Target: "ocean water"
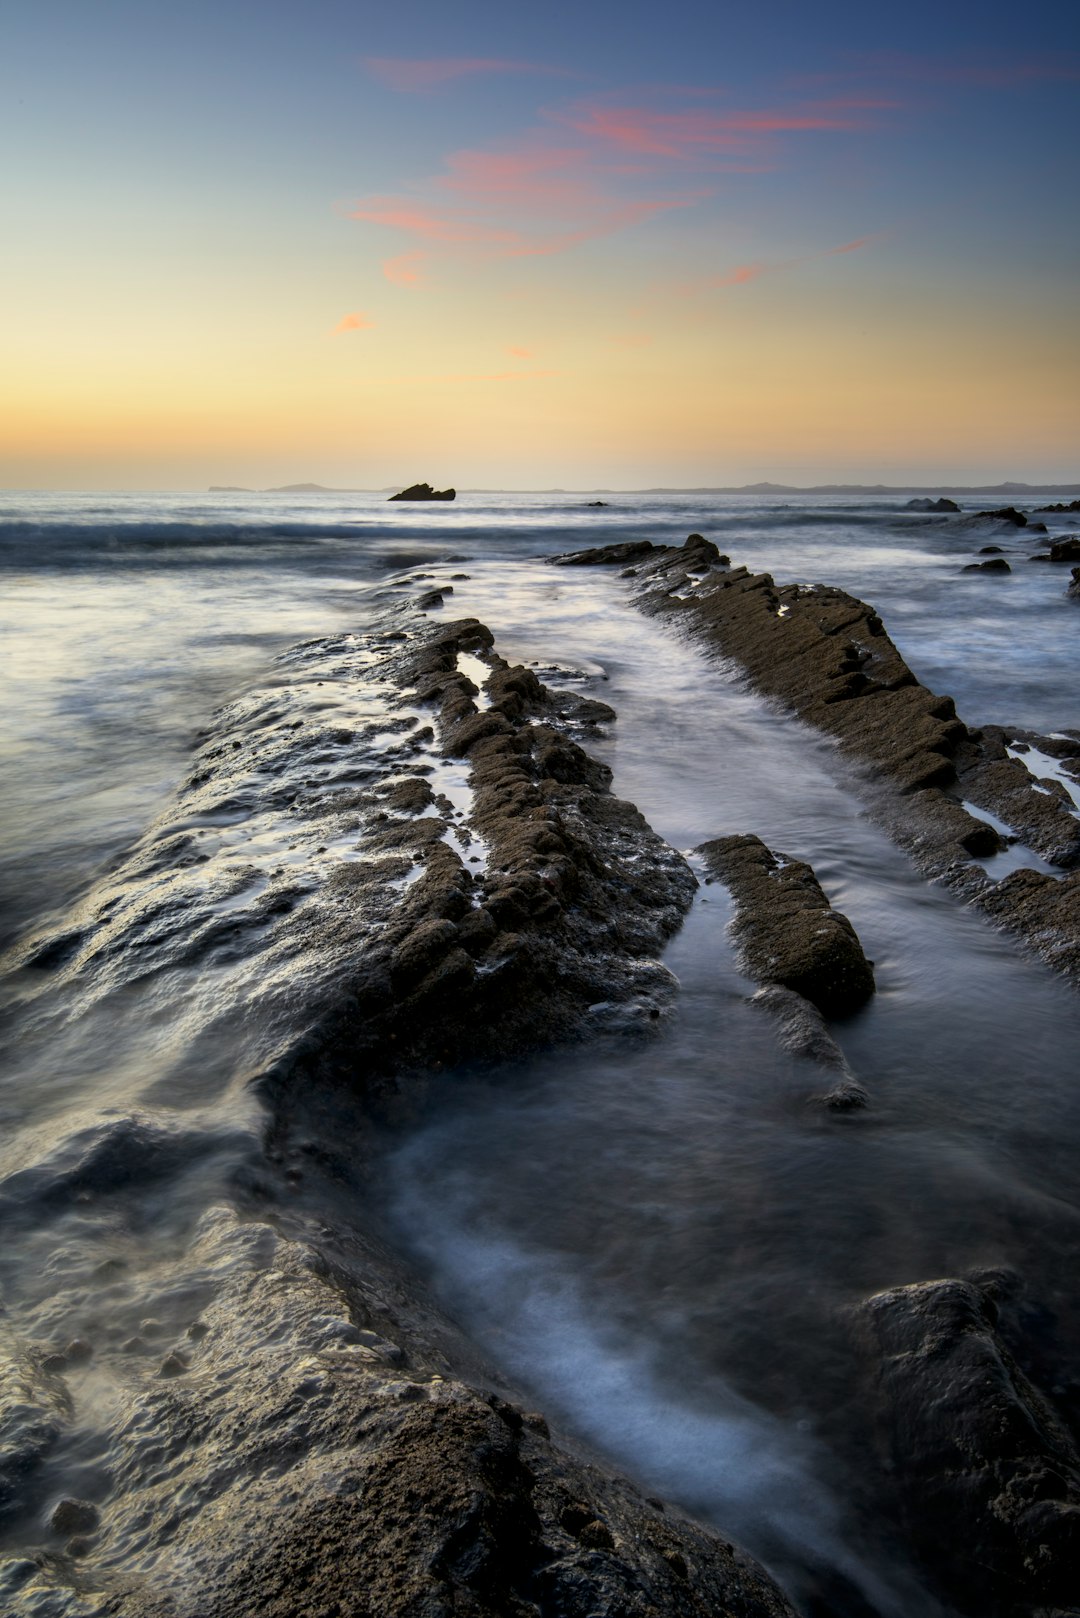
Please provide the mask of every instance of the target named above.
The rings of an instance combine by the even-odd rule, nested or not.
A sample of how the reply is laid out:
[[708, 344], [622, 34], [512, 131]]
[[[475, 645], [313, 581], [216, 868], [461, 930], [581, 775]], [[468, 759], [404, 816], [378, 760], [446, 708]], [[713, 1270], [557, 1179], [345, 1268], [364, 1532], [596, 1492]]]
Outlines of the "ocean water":
[[[42, 1348], [96, 1333], [93, 1369], [73, 1384], [78, 1440], [56, 1450], [27, 1508], [0, 1525], [0, 1550], [14, 1557], [43, 1542], [49, 1499], [108, 1474], [102, 1414], [134, 1396], [142, 1363], [123, 1347], [185, 1307], [181, 1257], [191, 1232], [261, 1154], [261, 1109], [251, 1088], [243, 960], [211, 973], [182, 969], [59, 985], [20, 966], [34, 940], [62, 937], [83, 901], [169, 807], [219, 709], [288, 722], [316, 699], [299, 644], [337, 636], [334, 694], [374, 764], [393, 740], [347, 644], [433, 584], [453, 588], [439, 614], [483, 618], [504, 655], [613, 704], [619, 717], [599, 746], [615, 784], [677, 848], [742, 830], [810, 863], [875, 960], [879, 994], [838, 1032], [846, 1057], [872, 1098], [867, 1115], [840, 1123], [805, 1105], [817, 1079], [779, 1046], [731, 956], [725, 890], [706, 885], [665, 959], [680, 980], [679, 1013], [656, 1041], [550, 1052], [482, 1080], [449, 1076], [422, 1119], [384, 1139], [370, 1182], [381, 1230], [419, 1265], [454, 1317], [575, 1442], [597, 1447], [646, 1485], [714, 1521], [766, 1560], [809, 1614], [830, 1588], [831, 1611], [921, 1617], [934, 1611], [891, 1528], [867, 1506], [844, 1430], [853, 1305], [875, 1289], [989, 1266], [1014, 1268], [1076, 1328], [1076, 1302], [1059, 1285], [1080, 1231], [1079, 998], [942, 892], [925, 884], [867, 817], [831, 745], [748, 691], [737, 672], [633, 612], [610, 573], [546, 566], [555, 552], [632, 538], [679, 542], [701, 531], [736, 562], [791, 580], [837, 584], [874, 603], [919, 677], [955, 697], [961, 717], [1052, 732], [1077, 728], [1077, 604], [1064, 598], [1069, 569], [1028, 562], [1047, 535], [906, 513], [902, 501], [612, 496], [602, 509], [575, 495], [464, 495], [451, 506], [393, 506], [380, 496], [8, 495], [0, 497], [0, 759], [0, 936], [6, 961], [0, 1205], [12, 1236], [0, 1260], [5, 1329]], [[279, 826], [243, 807], [213, 828], [218, 858], [258, 875], [258, 860], [309, 857]], [[89, 1198], [59, 1194], [133, 1131], [169, 1145]], [[1014, 569], [1002, 577], [960, 571], [988, 543], [999, 545]], [[106, 1327], [95, 1277], [111, 1266]], [[1044, 517], [1051, 538], [1074, 530], [1066, 515]], [[342, 1221], [372, 1218], [363, 1206], [340, 1206]]]

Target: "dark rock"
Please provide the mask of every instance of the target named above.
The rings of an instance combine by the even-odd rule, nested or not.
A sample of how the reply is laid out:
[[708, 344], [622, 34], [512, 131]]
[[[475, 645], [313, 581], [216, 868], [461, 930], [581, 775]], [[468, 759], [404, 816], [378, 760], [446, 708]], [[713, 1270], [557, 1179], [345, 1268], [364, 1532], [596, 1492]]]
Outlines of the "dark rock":
[[1019, 1368], [997, 1331], [997, 1310], [987, 1287], [950, 1278], [900, 1287], [869, 1298], [856, 1313], [877, 1409], [878, 1438], [885, 1464], [896, 1480], [912, 1542], [929, 1567], [967, 1611], [1017, 1617], [1074, 1608], [1080, 1552], [1080, 1459], [1072, 1436], [1048, 1400]]
[[994, 520], [1007, 522], [1016, 527], [1026, 527], [1028, 522], [1027, 517], [1012, 506], [976, 514], [977, 520]]
[[1075, 499], [1070, 502], [1053, 504], [1038, 509], [1040, 513], [1066, 513], [1076, 511], [1080, 511], [1080, 499]]
[[1071, 563], [1080, 562], [1080, 536], [1073, 535], [1064, 537], [1050, 544], [1049, 557], [1052, 562], [1066, 562]]
[[1071, 582], [1067, 589], [1066, 594], [1071, 598], [1080, 600], [1080, 567], [1074, 567], [1072, 570]]
[[985, 562], [968, 564], [961, 570], [966, 573], [971, 573], [975, 572], [1001, 574], [1011, 573], [1011, 568], [1008, 562], [1001, 556]]
[[[311, 1263], [305, 1250], [264, 1228], [260, 1267], [235, 1275], [209, 1309], [197, 1378], [149, 1385], [128, 1416], [112, 1453], [109, 1524], [112, 1540], [140, 1542], [140, 1579], [111, 1590], [102, 1609], [111, 1618], [167, 1618], [176, 1611], [177, 1567], [198, 1569], [197, 1611], [218, 1618], [334, 1614], [338, 1618], [403, 1618], [454, 1613], [474, 1618], [588, 1618], [597, 1613], [684, 1618], [793, 1618], [792, 1608], [763, 1572], [715, 1533], [686, 1518], [659, 1512], [617, 1475], [564, 1451], [516, 1399], [475, 1387], [447, 1370], [447, 1351], [464, 1358], [468, 1352], [449, 1326], [435, 1321], [392, 1257], [373, 1249], [362, 1297], [374, 1287], [408, 1322], [408, 1351], [403, 1357], [377, 1330], [359, 1329], [337, 1284]], [[220, 1265], [231, 1250], [232, 1226], [220, 1223], [192, 1257]]]
[[87, 1501], [66, 1497], [57, 1504], [50, 1515], [50, 1525], [56, 1533], [65, 1535], [90, 1533], [97, 1527], [99, 1520], [99, 1513], [96, 1506]]
[[710, 872], [729, 887], [737, 908], [733, 932], [750, 975], [761, 983], [779, 984], [811, 1001], [826, 1017], [843, 1016], [859, 1008], [874, 992], [874, 976], [850, 921], [832, 907], [808, 864], [774, 853], [755, 835], [725, 837], [703, 844], [698, 850]]
[[[1071, 886], [1044, 876], [1033, 890], [998, 881], [970, 860], [997, 852], [1003, 842], [993, 827], [962, 806], [961, 798], [1005, 821], [1014, 836], [1065, 871], [1080, 863], [1080, 822], [1055, 792], [1040, 791], [1021, 764], [1010, 758], [995, 728], [970, 732], [957, 715], [953, 701], [922, 686], [892, 643], [873, 607], [828, 586], [776, 585], [771, 576], [737, 568], [727, 573], [713, 571], [691, 592], [686, 591], [684, 549], [656, 545], [637, 568], [633, 587], [639, 606], [652, 615], [671, 618], [711, 648], [740, 663], [756, 686], [838, 741], [841, 751], [863, 768], [862, 792], [875, 814], [926, 875], [945, 882], [1030, 949], [1080, 984], [1080, 953], [1074, 945], [1080, 929], [1072, 911]], [[619, 560], [594, 551], [591, 560]]]
[[419, 483], [410, 486], [402, 491], [390, 497], [390, 501], [453, 501], [456, 497], [456, 491], [452, 488], [436, 492], [429, 483]]
[[682, 548], [685, 556], [689, 552], [691, 566], [706, 566], [720, 562], [720, 554], [715, 544], [709, 541], [699, 534], [694, 533], [688, 536]]
[[594, 508], [598, 508], [607, 507], [608, 502], [601, 500], [596, 500], [594, 501], [590, 501], [585, 503], [587, 507]]
[[553, 564], [562, 566], [623, 565], [651, 555], [657, 548], [650, 541], [630, 541], [602, 547], [596, 547], [577, 552], [564, 554], [551, 559]]
[[983, 555], [1002, 555], [1002, 548], [995, 545], [988, 545], [980, 548], [978, 554]]
[[917, 497], [906, 502], [905, 509], [932, 512], [959, 512], [962, 508], [955, 502], [947, 497], [932, 499], [928, 497]]
[[814, 1097], [832, 1111], [846, 1112], [865, 1107], [869, 1099], [866, 1091], [851, 1071], [842, 1051], [830, 1032], [822, 1014], [812, 1002], [797, 992], [774, 983], [761, 988], [752, 998], [751, 1003], [770, 1013], [776, 1020], [781, 1044], [794, 1054], [817, 1064], [834, 1075], [828, 1090]]

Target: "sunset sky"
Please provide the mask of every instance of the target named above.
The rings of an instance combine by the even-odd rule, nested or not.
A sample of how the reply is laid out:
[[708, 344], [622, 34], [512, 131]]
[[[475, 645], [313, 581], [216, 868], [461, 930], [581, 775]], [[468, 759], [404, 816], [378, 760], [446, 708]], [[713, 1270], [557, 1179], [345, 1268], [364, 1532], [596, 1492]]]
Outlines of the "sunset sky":
[[754, 482], [1080, 480], [1080, 12], [1075, 4], [905, 3], [636, 4], [625, 0], [556, 0], [530, 9], [476, 0], [379, 6], [334, 0], [0, 0], [0, 122], [3, 126], [0, 485], [50, 488], [178, 488], [299, 481], [372, 488], [422, 478], [463, 487], [631, 487]]

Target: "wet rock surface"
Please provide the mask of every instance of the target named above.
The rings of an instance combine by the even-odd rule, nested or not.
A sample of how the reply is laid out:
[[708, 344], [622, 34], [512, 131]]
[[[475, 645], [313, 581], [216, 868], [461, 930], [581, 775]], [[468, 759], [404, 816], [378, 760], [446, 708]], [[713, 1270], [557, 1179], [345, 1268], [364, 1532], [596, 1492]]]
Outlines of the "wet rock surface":
[[[672, 622], [744, 668], [755, 686], [834, 739], [863, 776], [861, 791], [877, 817], [928, 876], [948, 883], [1032, 951], [1080, 984], [1074, 962], [1080, 927], [1080, 901], [1075, 881], [1051, 875], [1038, 884], [999, 881], [974, 862], [1018, 842], [1065, 874], [1080, 865], [1080, 821], [1062, 797], [1038, 784], [1018, 758], [1011, 757], [997, 728], [971, 729], [957, 715], [953, 701], [921, 685], [888, 636], [875, 609], [837, 588], [819, 585], [777, 585], [770, 575], [710, 565], [709, 551], [656, 545], [636, 558], [633, 592], [641, 609]], [[618, 565], [625, 547], [616, 555], [592, 550], [556, 562]], [[983, 515], [1007, 519], [1008, 511]]]
[[[716, 1535], [644, 1498], [632, 1486], [555, 1445], [544, 1420], [480, 1379], [468, 1383], [450, 1371], [448, 1355], [470, 1355], [415, 1299], [393, 1311], [417, 1287], [384, 1253], [367, 1252], [363, 1286], [348, 1286], [313, 1259], [310, 1247], [218, 1208], [205, 1214], [186, 1257], [192, 1272], [226, 1271], [232, 1276], [185, 1334], [186, 1375], [164, 1383], [147, 1374], [113, 1440], [110, 1486], [100, 1503], [64, 1498], [51, 1513], [55, 1535], [82, 1534], [63, 1554], [0, 1563], [0, 1585], [15, 1609], [100, 1618], [250, 1618], [254, 1613], [290, 1618], [331, 1612], [343, 1618], [465, 1611], [480, 1618], [531, 1618], [553, 1611], [582, 1617], [600, 1611], [696, 1618], [723, 1611], [741, 1618], [790, 1618], [791, 1608], [753, 1564]], [[74, 1558], [82, 1571], [71, 1583], [63, 1576]]]
[[[46, 1282], [44, 1318], [56, 1320], [54, 1352], [15, 1343], [1, 1364], [0, 1503], [32, 1552], [0, 1563], [0, 1605], [62, 1618], [298, 1618], [467, 1613], [473, 1618], [539, 1618], [539, 1614], [791, 1618], [791, 1608], [767, 1577], [716, 1533], [644, 1499], [608, 1468], [574, 1456], [428, 1299], [422, 1280], [388, 1247], [369, 1172], [379, 1136], [415, 1110], [445, 1067], [482, 1064], [600, 1029], [644, 1037], [673, 998], [674, 978], [654, 957], [690, 905], [698, 883], [686, 862], [609, 790], [610, 772], [578, 744], [615, 716], [603, 703], [544, 687], [532, 671], [506, 663], [476, 619], [433, 625], [410, 613], [366, 637], [343, 635], [292, 649], [271, 681], [230, 705], [204, 740], [175, 804], [57, 932], [31, 940], [20, 953], [28, 1005], [47, 987], [101, 1020], [163, 975], [188, 1006], [183, 1067], [255, 1087], [267, 1110], [257, 1136], [180, 1111], [170, 1126], [106, 1112], [4, 1185], [4, 1214], [47, 1245], [78, 1210], [90, 1230], [172, 1211], [159, 1275], [127, 1281], [122, 1251], [83, 1277], [72, 1248], [69, 1284]], [[212, 1183], [216, 1155], [229, 1174], [218, 1206], [184, 1188]], [[81, 1487], [56, 1491], [77, 1441]]]
[[962, 1609], [1000, 1618], [1075, 1612], [1077, 1568], [1080, 1564], [1080, 1457], [1073, 1432], [1048, 1398], [1018, 1364], [999, 1330], [996, 1296], [1006, 1276], [981, 1285], [962, 1279], [937, 1280], [897, 1288], [870, 1297], [855, 1314], [856, 1335], [864, 1354], [882, 1461], [899, 1480], [899, 1498], [913, 1542]]
[[808, 864], [771, 851], [757, 836], [746, 834], [712, 840], [697, 849], [710, 873], [728, 885], [738, 909], [733, 928], [747, 971], [761, 984], [776, 984], [809, 1000], [825, 1017], [841, 1017], [859, 1009], [874, 991], [874, 976], [851, 922], [833, 908]]
[[732, 930], [746, 973], [763, 986], [753, 1001], [775, 1018], [781, 1043], [792, 1052], [816, 1063], [830, 1075], [829, 1089], [815, 1097], [833, 1111], [846, 1112], [865, 1106], [868, 1098], [827, 1026], [827, 1018], [844, 1016], [860, 1008], [874, 991], [874, 976], [851, 922], [832, 907], [809, 865], [772, 851], [755, 835], [737, 835], [710, 841], [696, 850], [709, 872], [727, 885], [737, 908]]
[[[608, 771], [577, 744], [614, 715], [608, 706], [569, 692], [549, 693], [531, 670], [511, 667], [493, 651], [491, 632], [473, 619], [431, 628], [418, 621], [403, 641], [400, 631], [314, 643], [288, 655], [281, 688], [255, 692], [228, 711], [202, 748], [173, 809], [84, 903], [75, 926], [25, 945], [24, 966], [104, 999], [157, 972], [229, 968], [234, 981], [218, 989], [221, 1018], [242, 1018], [269, 1092], [300, 1076], [337, 1076], [373, 1091], [395, 1074], [505, 1056], [581, 1033], [589, 1006], [602, 1000], [635, 1007], [643, 1020], [671, 999], [674, 980], [655, 958], [690, 904], [697, 882], [683, 858], [656, 837], [633, 806], [611, 796]], [[363, 678], [367, 707], [342, 724], [334, 693]], [[485, 696], [460, 665], [462, 659], [484, 680]]]

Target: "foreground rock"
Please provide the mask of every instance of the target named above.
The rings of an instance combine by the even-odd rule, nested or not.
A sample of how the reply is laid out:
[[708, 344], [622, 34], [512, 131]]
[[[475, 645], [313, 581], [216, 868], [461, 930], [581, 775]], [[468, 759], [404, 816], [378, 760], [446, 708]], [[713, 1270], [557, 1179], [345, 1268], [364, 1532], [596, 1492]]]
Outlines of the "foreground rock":
[[[862, 775], [862, 792], [881, 821], [927, 875], [950, 884], [1035, 953], [1080, 984], [1077, 958], [1080, 918], [1080, 822], [1060, 796], [1036, 783], [1020, 760], [1010, 757], [1001, 731], [970, 729], [957, 715], [953, 701], [922, 686], [889, 638], [874, 608], [840, 590], [825, 586], [777, 585], [770, 575], [723, 567], [715, 547], [695, 536], [682, 547], [654, 546], [633, 556], [633, 590], [642, 609], [689, 631], [715, 651], [740, 663], [758, 688], [834, 739]], [[1062, 872], [1059, 877], [1029, 870], [998, 882], [977, 863], [1017, 841]], [[627, 545], [556, 560], [617, 565], [626, 560]], [[1009, 827], [1001, 834], [979, 809]]]
[[456, 491], [453, 487], [446, 490], [436, 491], [429, 483], [419, 483], [410, 486], [404, 490], [390, 497], [389, 501], [453, 501], [456, 497]]
[[856, 1312], [857, 1335], [866, 1358], [871, 1400], [877, 1411], [877, 1437], [885, 1467], [899, 1480], [900, 1501], [914, 1546], [964, 1610], [995, 1618], [1075, 1613], [1080, 1559], [1080, 1458], [1072, 1435], [1051, 1404], [1019, 1367], [998, 1332], [994, 1289], [953, 1278], [905, 1286], [873, 1296]]
[[[102, 1022], [160, 973], [188, 986], [177, 1069], [208, 1088], [178, 1100], [175, 1127], [107, 1112], [1, 1188], [8, 1232], [69, 1241], [71, 1208], [102, 1211], [145, 1195], [149, 1218], [168, 1208], [169, 1230], [153, 1276], [124, 1279], [124, 1263], [62, 1274], [48, 1287], [48, 1317], [61, 1351], [0, 1343], [0, 1511], [13, 1553], [0, 1562], [0, 1609], [71, 1618], [409, 1618], [456, 1613], [475, 1618], [584, 1618], [601, 1611], [641, 1618], [794, 1618], [788, 1603], [761, 1571], [715, 1533], [644, 1498], [610, 1470], [576, 1457], [436, 1308], [416, 1274], [387, 1245], [370, 1167], [376, 1124], [412, 1111], [444, 1066], [505, 1058], [603, 1027], [645, 1035], [671, 1002], [675, 980], [654, 958], [690, 903], [697, 883], [685, 861], [608, 789], [609, 772], [578, 744], [614, 715], [602, 704], [545, 689], [531, 671], [505, 663], [475, 619], [433, 627], [412, 613], [369, 636], [340, 635], [286, 653], [271, 680], [226, 709], [204, 742], [174, 807], [87, 899], [66, 930], [36, 939], [23, 956], [26, 995], [53, 987]], [[215, 1080], [222, 1091], [254, 1081], [267, 1106], [264, 1139], [247, 1138], [231, 1108], [225, 1136], [196, 1123]], [[74, 1433], [93, 1462], [75, 1499], [63, 1458]], [[232, 1168], [220, 1202], [207, 1208], [204, 1184], [216, 1151]]]
[[[71, 1618], [302, 1618], [331, 1612], [339, 1618], [414, 1618], [415, 1614], [466, 1612], [474, 1618], [537, 1618], [548, 1611], [581, 1618], [600, 1611], [677, 1618], [791, 1618], [791, 1608], [762, 1573], [723, 1540], [551, 1442], [544, 1418], [449, 1372], [452, 1332], [417, 1329], [418, 1307], [373, 1316], [362, 1290], [350, 1293], [312, 1262], [310, 1249], [218, 1209], [206, 1215], [186, 1258], [193, 1276], [227, 1272], [234, 1278], [179, 1336], [170, 1376], [147, 1374], [112, 1442], [109, 1493], [100, 1505], [65, 1501], [53, 1514], [49, 1554], [0, 1565], [7, 1611], [45, 1611]], [[389, 1301], [410, 1280], [373, 1255], [365, 1272]], [[73, 1586], [64, 1591], [64, 1567], [80, 1569]]]

